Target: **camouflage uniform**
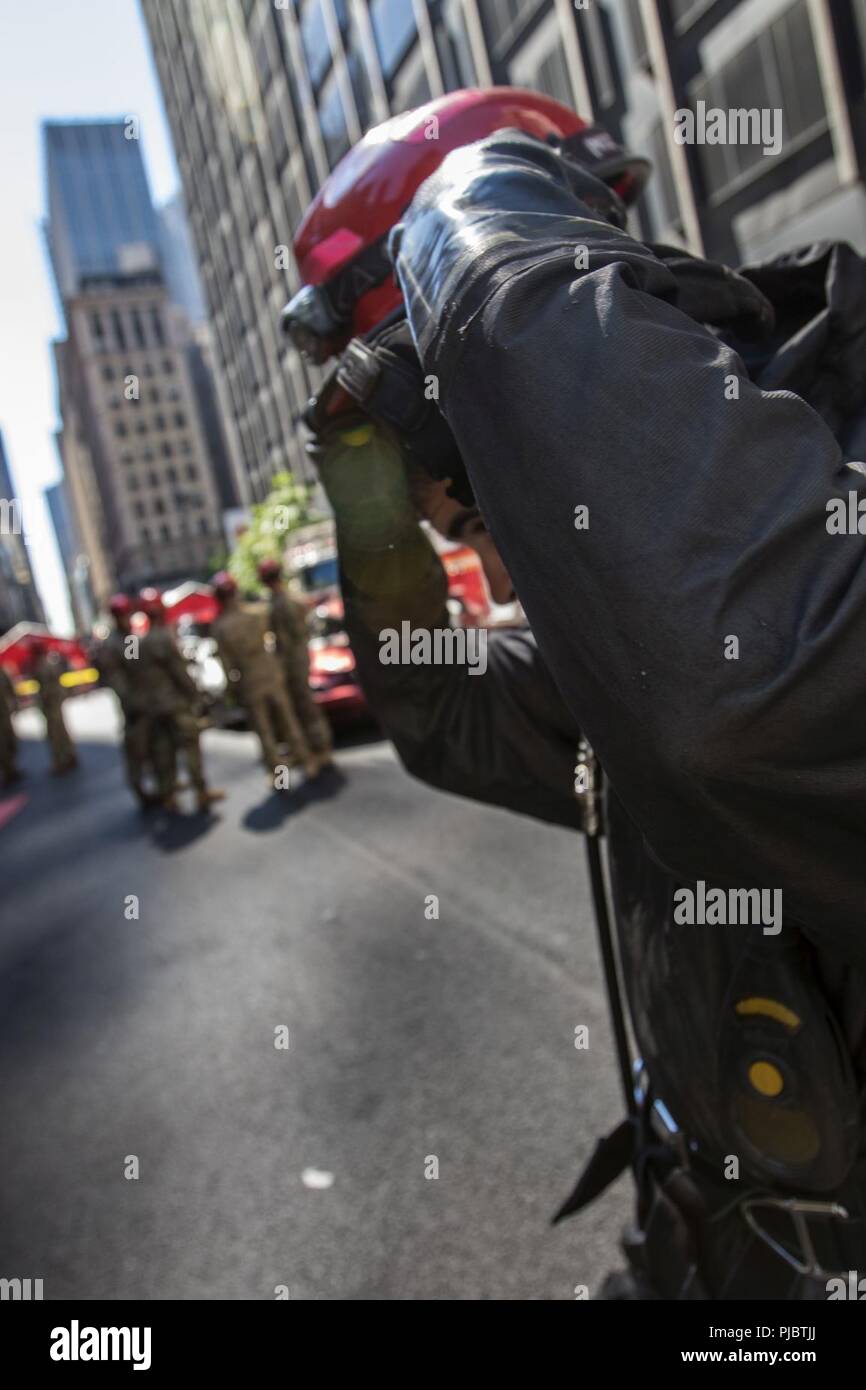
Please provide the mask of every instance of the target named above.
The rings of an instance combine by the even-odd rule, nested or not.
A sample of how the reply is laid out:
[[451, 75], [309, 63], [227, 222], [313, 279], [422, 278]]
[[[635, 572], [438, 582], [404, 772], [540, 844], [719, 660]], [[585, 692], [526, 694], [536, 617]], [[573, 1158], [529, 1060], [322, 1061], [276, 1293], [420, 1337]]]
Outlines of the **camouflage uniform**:
[[303, 607], [290, 598], [284, 589], [274, 589], [269, 604], [270, 623], [276, 640], [278, 653], [289, 693], [308, 742], [314, 752], [329, 762], [333, 744], [331, 726], [314, 700], [309, 684], [309, 656], [306, 617]]
[[17, 739], [12, 717], [13, 712], [16, 707], [16, 698], [13, 684], [7, 672], [0, 666], [0, 777], [4, 786], [16, 781], [20, 775], [16, 765]]
[[211, 627], [230, 686], [235, 686], [261, 744], [264, 765], [270, 773], [281, 764], [279, 742], [288, 744], [293, 760], [303, 764], [309, 774], [314, 775], [318, 768], [286, 688], [280, 662], [266, 644], [267, 618], [261, 609], [243, 608], [230, 601]]
[[150, 755], [151, 723], [148, 712], [148, 702], [138, 679], [138, 658], [126, 656], [128, 634], [115, 628], [99, 646], [94, 655], [94, 661], [104, 682], [117, 696], [124, 722], [123, 740], [128, 784], [142, 802], [149, 800], [144, 788], [144, 777]]
[[[173, 804], [175, 786], [175, 761], [177, 750], [184, 753], [191, 781], [201, 804], [210, 797], [205, 780], [199, 740], [199, 723], [194, 710], [199, 694], [171, 632], [161, 624], [155, 624], [140, 641], [137, 668], [133, 678], [137, 699], [147, 711], [146, 719], [137, 722], [145, 731], [142, 736], [145, 747], [152, 738], [152, 754], [160, 799], [167, 805]], [[135, 758], [141, 754], [141, 747], [136, 743]]]
[[39, 657], [33, 673], [39, 684], [38, 702], [46, 722], [46, 733], [52, 755], [53, 771], [58, 774], [68, 772], [77, 766], [77, 758], [74, 746], [65, 724], [63, 710], [64, 691], [60, 681], [63, 670], [63, 665], [57, 653], [47, 653]]

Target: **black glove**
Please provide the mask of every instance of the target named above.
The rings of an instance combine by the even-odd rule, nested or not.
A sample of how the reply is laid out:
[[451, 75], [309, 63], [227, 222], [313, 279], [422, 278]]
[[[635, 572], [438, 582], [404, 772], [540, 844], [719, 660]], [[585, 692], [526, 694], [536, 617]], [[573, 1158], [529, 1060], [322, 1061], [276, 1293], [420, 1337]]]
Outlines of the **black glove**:
[[474, 505], [475, 500], [459, 450], [447, 422], [430, 393], [435, 387], [435, 378], [425, 377], [403, 310], [362, 339], [354, 338], [342, 354], [336, 373], [336, 381], [346, 394], [373, 420], [388, 427], [396, 436], [408, 461], [418, 465], [436, 480], [452, 479], [449, 494], [466, 506]]

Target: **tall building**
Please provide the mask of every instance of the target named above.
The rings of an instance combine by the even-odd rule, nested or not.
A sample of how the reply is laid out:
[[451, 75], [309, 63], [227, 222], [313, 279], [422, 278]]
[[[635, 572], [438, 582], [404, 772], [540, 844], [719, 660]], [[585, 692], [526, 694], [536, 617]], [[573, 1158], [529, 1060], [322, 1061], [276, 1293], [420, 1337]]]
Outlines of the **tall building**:
[[91, 583], [89, 559], [83, 547], [75, 527], [72, 508], [68, 497], [66, 480], [62, 479], [44, 490], [44, 498], [50, 514], [68, 590], [70, 606], [76, 631], [87, 633], [93, 626], [99, 614]]
[[[866, 251], [863, 178], [866, 167], [866, 0], [206, 0], [141, 0], [173, 134], [215, 338], [216, 363], [227, 411], [237, 425], [247, 500], [261, 499], [275, 470], [290, 465], [302, 476], [309, 474], [295, 423], [311, 386], [311, 375], [278, 334], [278, 311], [298, 286], [297, 268], [286, 251], [304, 210], [330, 169], [370, 125], [455, 87], [511, 83], [545, 91], [606, 125], [624, 143], [653, 160], [655, 172], [632, 227], [642, 238], [675, 240], [709, 256], [739, 263], [822, 236], [845, 237]], [[676, 112], [700, 104], [723, 107], [764, 107], [782, 112], [779, 148], [772, 155], [753, 145], [679, 144]]]
[[235, 497], [220, 497], [190, 361], [196, 345], [187, 315], [170, 297], [160, 256], [160, 227], [149, 194], [137, 132], [130, 121], [46, 122], [44, 133], [47, 209], [46, 238], [66, 325], [66, 337], [54, 345], [61, 427], [57, 435], [74, 527], [96, 604], [101, 607], [112, 590], [167, 584], [206, 573], [223, 544], [221, 512]]
[[14, 487], [2, 437], [0, 432], [0, 636], [20, 622], [44, 622], [44, 613], [35, 583], [25, 540], [21, 506]]
[[178, 193], [157, 210], [161, 264], [170, 296], [175, 303], [181, 305], [186, 311], [191, 323], [196, 325], [206, 320], [206, 309], [182, 195]]

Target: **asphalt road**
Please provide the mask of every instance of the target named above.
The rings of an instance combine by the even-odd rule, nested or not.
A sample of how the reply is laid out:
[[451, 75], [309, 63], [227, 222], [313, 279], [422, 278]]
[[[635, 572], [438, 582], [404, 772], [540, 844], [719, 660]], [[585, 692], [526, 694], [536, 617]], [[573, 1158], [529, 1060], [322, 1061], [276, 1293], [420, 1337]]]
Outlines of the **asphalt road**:
[[[0, 1116], [0, 1277], [43, 1278], [45, 1299], [273, 1299], [278, 1285], [299, 1299], [571, 1299], [578, 1284], [594, 1291], [617, 1260], [616, 1241], [631, 1198], [624, 1180], [584, 1215], [551, 1230], [548, 1220], [575, 1180], [579, 1163], [622, 1114], [580, 842], [572, 834], [431, 791], [408, 778], [382, 741], [357, 742], [338, 751], [342, 778], [317, 791], [270, 795], [248, 734], [209, 732], [204, 743], [211, 776], [229, 792], [213, 817], [140, 815], [123, 786], [111, 696], [99, 692], [67, 703], [83, 766], [71, 778], [51, 779], [36, 712], [18, 715], [28, 776], [20, 794], [0, 800]], [[589, 1027], [589, 1048], [574, 1048], [578, 1025]], [[429, 894], [439, 898], [439, 920], [424, 916]], [[288, 1049], [274, 1047], [280, 1028], [288, 1028]], [[139, 898], [139, 919], [130, 918], [129, 895]]]

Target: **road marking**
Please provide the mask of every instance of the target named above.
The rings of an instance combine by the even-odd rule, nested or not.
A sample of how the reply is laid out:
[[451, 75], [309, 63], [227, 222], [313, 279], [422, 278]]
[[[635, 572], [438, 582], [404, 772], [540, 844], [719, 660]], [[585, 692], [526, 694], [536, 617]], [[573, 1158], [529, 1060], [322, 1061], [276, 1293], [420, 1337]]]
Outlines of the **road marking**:
[[28, 798], [26, 794], [20, 794], [4, 801], [0, 801], [0, 830], [6, 824], [13, 819], [16, 814], [21, 811], [28, 802]]

